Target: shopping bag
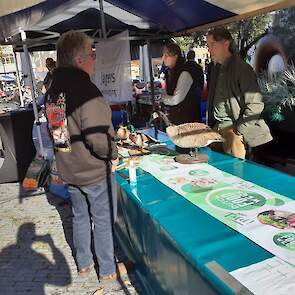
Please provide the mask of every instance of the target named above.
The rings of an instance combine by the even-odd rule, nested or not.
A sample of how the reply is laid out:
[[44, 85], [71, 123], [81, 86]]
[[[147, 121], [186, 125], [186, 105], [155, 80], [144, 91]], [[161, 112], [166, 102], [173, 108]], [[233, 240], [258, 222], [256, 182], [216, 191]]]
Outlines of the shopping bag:
[[50, 173], [51, 161], [46, 159], [40, 158], [35, 158], [31, 163], [28, 169], [25, 177], [22, 183], [22, 186], [24, 190], [35, 190], [39, 188], [44, 187], [47, 183], [49, 179]]
[[54, 158], [51, 165], [50, 179], [48, 187], [48, 191], [55, 196], [58, 197], [65, 199], [68, 199], [70, 196], [68, 190], [68, 186], [62, 179], [59, 174], [57, 169], [56, 164], [55, 158]]

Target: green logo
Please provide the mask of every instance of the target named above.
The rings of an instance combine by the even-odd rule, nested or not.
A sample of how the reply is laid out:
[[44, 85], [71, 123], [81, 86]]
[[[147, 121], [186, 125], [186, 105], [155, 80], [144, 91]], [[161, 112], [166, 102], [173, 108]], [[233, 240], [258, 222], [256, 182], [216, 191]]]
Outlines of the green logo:
[[282, 199], [276, 198], [272, 198], [274, 199], [268, 199], [267, 201], [267, 205], [274, 206], [281, 206], [285, 204], [285, 203]]
[[204, 176], [209, 174], [209, 172], [205, 170], [191, 170], [190, 172], [189, 170], [189, 175], [194, 176]]
[[171, 165], [167, 165], [167, 166], [160, 167], [160, 170], [163, 171], [168, 171], [178, 169], [178, 167], [176, 166]]
[[151, 160], [152, 161], [158, 164], [162, 165], [166, 165], [175, 163], [175, 161], [173, 157], [165, 156], [159, 156], [157, 157], [152, 157]]
[[208, 198], [209, 203], [213, 205], [222, 209], [229, 210], [252, 210], [261, 207], [266, 204], [266, 199], [261, 195], [255, 192], [243, 190], [233, 189], [223, 189], [218, 191], [213, 192]]
[[181, 187], [181, 189], [185, 192], [192, 193], [196, 193], [205, 192], [212, 189], [212, 186], [207, 187], [203, 187], [201, 186], [189, 184], [186, 184]]
[[284, 232], [278, 234], [273, 237], [273, 240], [275, 244], [283, 248], [291, 251], [295, 251], [295, 233], [288, 232]]

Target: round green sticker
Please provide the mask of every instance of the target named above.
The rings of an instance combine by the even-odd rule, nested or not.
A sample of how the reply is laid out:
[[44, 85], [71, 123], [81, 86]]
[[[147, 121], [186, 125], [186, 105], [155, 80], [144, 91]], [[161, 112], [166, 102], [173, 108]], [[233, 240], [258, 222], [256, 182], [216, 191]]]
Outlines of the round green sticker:
[[204, 176], [209, 174], [209, 172], [205, 170], [191, 170], [190, 172], [189, 170], [189, 175], [194, 176]]
[[178, 169], [178, 167], [171, 165], [168, 165], [160, 167], [160, 170], [163, 171], [168, 171]]
[[209, 196], [208, 201], [213, 205], [222, 209], [229, 210], [252, 210], [256, 209], [265, 205], [266, 201], [265, 197], [255, 192], [243, 190], [233, 189], [227, 188], [229, 189], [222, 189], [214, 192]]
[[291, 251], [295, 251], [295, 233], [289, 232], [285, 232], [277, 234], [273, 237], [273, 239], [274, 243], [279, 246], [283, 248]]
[[285, 204], [284, 200], [278, 198], [275, 198], [267, 200], [267, 205], [274, 206], [281, 206]]
[[182, 186], [181, 189], [185, 192], [191, 193], [195, 193], [207, 191], [213, 188], [211, 187], [203, 187], [196, 185], [188, 184], [186, 184]]

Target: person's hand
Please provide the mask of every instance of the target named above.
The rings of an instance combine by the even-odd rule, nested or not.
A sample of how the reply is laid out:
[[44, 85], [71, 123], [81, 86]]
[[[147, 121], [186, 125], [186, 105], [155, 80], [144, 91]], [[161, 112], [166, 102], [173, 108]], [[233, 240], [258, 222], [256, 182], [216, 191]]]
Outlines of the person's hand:
[[113, 173], [116, 169], [116, 167], [119, 161], [118, 157], [117, 159], [111, 161], [112, 165], [112, 171]]
[[50, 245], [54, 243], [53, 242], [52, 238], [50, 234], [44, 234], [46, 235], [38, 236], [37, 236], [35, 240], [40, 241], [46, 243]]

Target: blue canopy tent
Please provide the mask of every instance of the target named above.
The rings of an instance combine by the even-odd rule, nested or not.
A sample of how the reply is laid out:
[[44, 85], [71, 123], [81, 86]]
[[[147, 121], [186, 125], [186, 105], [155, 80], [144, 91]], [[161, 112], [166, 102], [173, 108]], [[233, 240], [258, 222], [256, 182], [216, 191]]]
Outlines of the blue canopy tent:
[[[201, 27], [214, 25], [229, 22], [252, 15], [290, 6], [295, 4], [293, 0], [250, 0], [242, 1], [228, 0], [224, 1], [220, 0], [176, 0], [172, 1], [156, 0], [143, 1], [125, 0], [110, 0], [106, 1], [101, 1], [103, 8], [106, 22], [107, 36], [119, 30], [125, 29], [129, 26], [130, 31], [135, 31], [138, 33], [179, 33], [190, 32]], [[20, 30], [40, 32], [40, 31], [55, 32], [68, 29], [68, 27], [58, 28], [57, 24], [70, 19], [80, 13], [92, 9], [100, 10], [98, 1], [88, 0], [53, 0], [49, 1], [39, 0], [24, 0], [20, 4], [8, 3], [12, 1], [1, 1], [0, 8], [0, 42], [3, 43], [15, 35], [19, 34]], [[82, 22], [70, 22], [71, 28], [78, 29], [92, 29], [95, 21], [91, 17], [87, 19], [85, 17]], [[96, 22], [96, 27], [99, 31], [101, 27], [98, 19]]]
[[[51, 50], [55, 48], [55, 44], [60, 34], [71, 29], [82, 30], [98, 41], [101, 38], [106, 38], [125, 30], [129, 30], [130, 40], [162, 39], [169, 36], [188, 34], [195, 30], [204, 29], [208, 27], [223, 24], [256, 14], [263, 13], [295, 4], [295, 0], [246, 0], [242, 1], [230, 0], [175, 0], [171, 1], [161, 0], [138, 1], [132, 0], [109, 0], [105, 1], [81, 0], [23, 0], [20, 5], [6, 1], [0, 1], [0, 44], [12, 44], [15, 51], [23, 50], [23, 44], [26, 44], [28, 51], [34, 51]], [[21, 37], [20, 31], [26, 32], [26, 40], [24, 43]]]

